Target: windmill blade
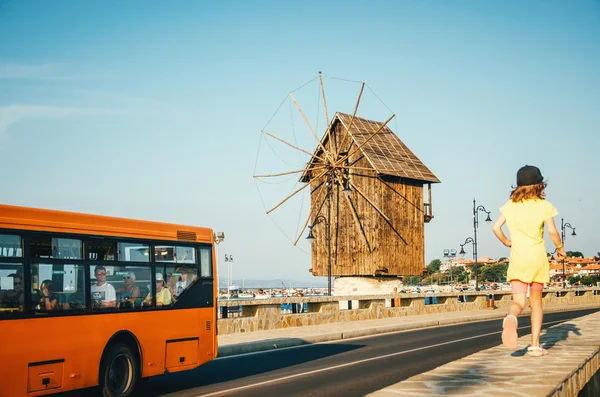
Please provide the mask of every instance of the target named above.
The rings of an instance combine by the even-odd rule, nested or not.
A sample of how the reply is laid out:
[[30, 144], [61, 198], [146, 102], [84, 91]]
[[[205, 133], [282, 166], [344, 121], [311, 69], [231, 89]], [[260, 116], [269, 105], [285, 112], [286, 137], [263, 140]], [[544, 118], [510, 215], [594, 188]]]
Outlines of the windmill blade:
[[293, 93], [289, 93], [290, 98], [292, 99], [298, 110], [304, 119], [306, 123], [311, 131], [319, 146], [323, 151], [327, 159], [331, 158], [331, 154], [328, 152], [321, 142], [309, 121], [308, 120], [300, 107], [298, 103], [292, 94]]
[[325, 94], [323, 81], [321, 72], [319, 72], [319, 77], [321, 90], [322, 94], [324, 109], [325, 110], [326, 122], [327, 126], [329, 123], [329, 118], [327, 104]]
[[[310, 212], [297, 238], [294, 243], [294, 247], [297, 244], [300, 238], [304, 232], [311, 218], [313, 218], [313, 214], [314, 210], [318, 207], [314, 207]], [[326, 200], [330, 193], [331, 187], [327, 188], [329, 189], [322, 189], [317, 198], [314, 202], [319, 202], [320, 199], [323, 193], [329, 190], [328, 194], [327, 195], [323, 200], [319, 206], [315, 216], [318, 216]]]
[[288, 175], [296, 173], [313, 171], [319, 169], [325, 168], [327, 166], [323, 165], [319, 165], [311, 168], [308, 168], [300, 170], [291, 171], [275, 174], [269, 174], [255, 175], [252, 177], [257, 178], [276, 177], [281, 176]]
[[363, 154], [359, 156], [353, 161], [351, 163], [345, 166], [354, 166], [355, 163], [356, 165], [356, 163], [366, 157], [365, 156], [364, 154]]
[[325, 184], [325, 180], [324, 180], [320, 182], [319, 183], [315, 188], [311, 190], [311, 194], [315, 192]]
[[327, 161], [313, 153], [309, 152], [290, 143], [289, 143], [282, 139], [264, 130], [261, 130], [261, 132], [291, 147], [309, 155], [312, 157], [317, 159], [324, 163], [327, 163]]
[[351, 152], [336, 162], [336, 166], [340, 164], [357, 152], [388, 124], [395, 116], [393, 113], [378, 129], [374, 132], [363, 142], [356, 148]]
[[[325, 114], [327, 129], [326, 133], [327, 135], [330, 140], [332, 136], [331, 133], [331, 129], [329, 123], [329, 118], [327, 104], [325, 94], [323, 81], [321, 72], [319, 72], [319, 78], [321, 91], [322, 95]], [[334, 146], [334, 150], [338, 150], [336, 148], [337, 145], [332, 145]], [[330, 141], [330, 145], [332, 144], [331, 139]]]
[[339, 159], [341, 149], [345, 147], [346, 141], [347, 138], [350, 137], [350, 130], [351, 128], [357, 112], [362, 95], [365, 85], [364, 81], [361, 85], [361, 87], [357, 101], [355, 106], [354, 111], [349, 124], [345, 131], [346, 133], [344, 137], [337, 153], [336, 154], [336, 160]]
[[[338, 264], [339, 250], [339, 230], [340, 208], [340, 190], [339, 187], [336, 191], [335, 209], [336, 213], [335, 216], [336, 222], [334, 230], [335, 234], [334, 239], [335, 254], [333, 258], [334, 262], [334, 268], [337, 268]], [[330, 239], [332, 238], [330, 232]]]
[[[356, 209], [353, 204], [349, 197], [345, 194], [342, 194], [344, 197], [355, 221], [359, 228], [364, 239], [370, 254], [372, 251], [371, 246], [366, 235], [366, 233], [362, 224], [358, 216]], [[338, 186], [343, 186], [343, 182], [338, 174], [336, 176], [340, 185]]]
[[[311, 185], [309, 180], [305, 185], [301, 187], [289, 195], [285, 198], [278, 204], [267, 212], [267, 214], [268, 214], [276, 209], [280, 206], [299, 192], [306, 188], [306, 187]], [[324, 169], [326, 170], [324, 171], [314, 178], [312, 179], [318, 179], [320, 178], [327, 173], [328, 169]]]
[[373, 202], [359, 189], [353, 183], [349, 181], [350, 185], [363, 197], [388, 224], [390, 227], [402, 241], [406, 244], [408, 244], [407, 242], [400, 234], [395, 228], [391, 221]]

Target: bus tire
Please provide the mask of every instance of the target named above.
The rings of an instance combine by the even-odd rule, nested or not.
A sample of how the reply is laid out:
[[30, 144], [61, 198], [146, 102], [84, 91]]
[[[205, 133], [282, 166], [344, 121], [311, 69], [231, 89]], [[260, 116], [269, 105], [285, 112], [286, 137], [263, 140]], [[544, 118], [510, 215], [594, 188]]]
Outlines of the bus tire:
[[100, 386], [103, 397], [129, 397], [134, 395], [134, 391], [139, 379], [139, 363], [137, 357], [129, 345], [120, 343], [110, 345], [107, 349], [101, 362], [100, 375]]

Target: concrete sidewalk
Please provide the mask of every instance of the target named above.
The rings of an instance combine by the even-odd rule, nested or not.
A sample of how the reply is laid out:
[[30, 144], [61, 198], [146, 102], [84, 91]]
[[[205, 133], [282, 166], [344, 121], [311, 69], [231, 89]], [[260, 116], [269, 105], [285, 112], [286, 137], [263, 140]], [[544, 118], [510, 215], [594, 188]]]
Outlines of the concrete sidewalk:
[[[493, 310], [485, 310], [463, 311], [399, 317], [371, 320], [343, 322], [309, 326], [285, 328], [273, 330], [219, 335], [219, 342], [218, 357], [224, 357], [239, 354], [249, 353], [314, 343], [330, 341], [397, 331], [401, 331], [426, 327], [503, 318], [506, 314], [506, 310], [495, 309]], [[583, 305], [563, 305], [549, 306], [544, 308], [545, 313], [600, 308], [598, 303]], [[529, 315], [527, 309], [523, 315]]]
[[[553, 326], [543, 331], [540, 339], [541, 345], [549, 351], [549, 355], [542, 357], [530, 357], [525, 354], [531, 336], [522, 336], [519, 340], [519, 350], [513, 352], [501, 346], [481, 351], [383, 389], [368, 395], [373, 397], [408, 396], [485, 396], [493, 397], [516, 396], [544, 397], [549, 396], [576, 397], [588, 382], [600, 368], [600, 335], [597, 331], [600, 327], [600, 311], [580, 318]], [[589, 385], [584, 392], [586, 396], [599, 396], [600, 391]]]

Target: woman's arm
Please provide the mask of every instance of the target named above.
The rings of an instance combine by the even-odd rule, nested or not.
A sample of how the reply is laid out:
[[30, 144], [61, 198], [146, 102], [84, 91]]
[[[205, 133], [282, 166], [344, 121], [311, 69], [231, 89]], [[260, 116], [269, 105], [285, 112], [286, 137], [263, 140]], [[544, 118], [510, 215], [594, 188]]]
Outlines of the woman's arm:
[[548, 218], [545, 222], [547, 229], [549, 235], [554, 244], [557, 248], [557, 254], [559, 257], [566, 258], [567, 256], [562, 243], [561, 238], [556, 228], [555, 223], [553, 218]]
[[140, 290], [139, 286], [135, 285], [133, 289], [131, 294], [131, 298], [134, 299], [138, 298], [140, 294]]
[[56, 309], [57, 305], [57, 300], [55, 297], [47, 296], [43, 296], [43, 301], [42, 303], [45, 310], [52, 310]]
[[506, 221], [506, 219], [504, 215], [500, 215], [495, 222], [492, 228], [493, 231], [497, 238], [507, 247], [511, 247], [512, 243], [511, 242], [505, 235], [502, 229], [502, 227]]

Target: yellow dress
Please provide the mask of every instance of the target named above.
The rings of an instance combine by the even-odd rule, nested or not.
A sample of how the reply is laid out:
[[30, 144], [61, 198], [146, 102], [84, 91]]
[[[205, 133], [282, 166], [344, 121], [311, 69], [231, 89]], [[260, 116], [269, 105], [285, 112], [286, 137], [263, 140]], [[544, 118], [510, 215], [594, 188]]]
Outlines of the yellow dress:
[[545, 221], [557, 215], [558, 211], [550, 202], [542, 199], [533, 199], [515, 203], [510, 200], [501, 207], [500, 211], [505, 217], [512, 245], [511, 247], [507, 277], [508, 281], [517, 280], [527, 283], [537, 282], [544, 283], [549, 283], [549, 264], [543, 234]]

